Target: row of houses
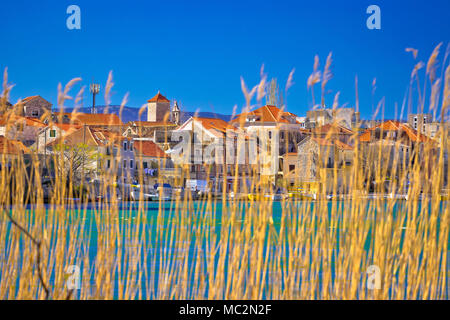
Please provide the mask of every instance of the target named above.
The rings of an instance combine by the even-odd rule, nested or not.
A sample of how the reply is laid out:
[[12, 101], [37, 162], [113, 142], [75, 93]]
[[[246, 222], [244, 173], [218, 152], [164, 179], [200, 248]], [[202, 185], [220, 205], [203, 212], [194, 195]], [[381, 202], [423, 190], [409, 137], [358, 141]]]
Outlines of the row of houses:
[[275, 184], [282, 182], [288, 186], [306, 185], [311, 186], [323, 180], [324, 175], [334, 181], [341, 187], [352, 166], [357, 148], [363, 148], [363, 154], [369, 154], [371, 149], [384, 148], [383, 155], [389, 155], [391, 166], [395, 158], [402, 160], [395, 163], [410, 164], [410, 158], [426, 145], [438, 146], [440, 123], [433, 122], [431, 115], [409, 115], [408, 122], [390, 120], [370, 123], [361, 120], [359, 114], [350, 108], [336, 110], [324, 109], [310, 111], [303, 118], [274, 106], [267, 105], [235, 115], [229, 122], [216, 118], [192, 117], [180, 124], [180, 108], [158, 92], [153, 98], [148, 100], [147, 121], [132, 121], [124, 124], [116, 114], [96, 114], [51, 112], [51, 103], [39, 96], [28, 97], [15, 106], [8, 106], [15, 111], [4, 113], [0, 118], [0, 135], [4, 140], [3, 145], [20, 144], [18, 148], [5, 148], [2, 152], [36, 152], [45, 163], [52, 155], [62, 151], [57, 147], [72, 148], [81, 145], [94, 156], [83, 160], [83, 173], [91, 178], [114, 174], [125, 181], [131, 181], [143, 176], [150, 182], [156, 175], [173, 184], [183, 168], [186, 173], [181, 183], [190, 185], [203, 181], [212, 182], [221, 191], [223, 184], [228, 189], [237, 184], [242, 191], [247, 187], [248, 181], [257, 177]]

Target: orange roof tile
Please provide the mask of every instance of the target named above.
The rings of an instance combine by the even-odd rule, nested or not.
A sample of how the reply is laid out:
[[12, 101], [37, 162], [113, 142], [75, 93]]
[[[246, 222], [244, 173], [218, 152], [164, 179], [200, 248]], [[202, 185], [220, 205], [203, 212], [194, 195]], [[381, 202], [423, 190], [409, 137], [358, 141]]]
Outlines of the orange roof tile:
[[33, 95], [35, 96], [30, 96], [25, 98], [21, 100], [23, 102], [27, 102], [32, 100], [40, 96], [38, 95]]
[[311, 130], [311, 132], [319, 134], [345, 134], [352, 135], [353, 131], [349, 129], [339, 125], [331, 123], [321, 126], [317, 127]]
[[158, 91], [158, 92], [154, 97], [147, 101], [150, 102], [170, 102], [170, 100], [169, 100], [165, 97]]
[[137, 126], [146, 127], [168, 126], [177, 126], [176, 124], [168, 121], [155, 122], [149, 121], [132, 121], [127, 123], [128, 126], [133, 126], [133, 125]]
[[53, 141], [47, 144], [47, 145], [51, 146], [58, 145], [62, 143], [66, 145], [72, 145], [85, 144], [89, 146], [104, 146], [109, 144], [118, 145], [124, 140], [130, 140], [130, 138], [122, 137], [124, 136], [105, 130], [101, 130], [86, 126], [87, 127], [79, 127], [79, 129], [68, 133], [68, 134]]
[[8, 124], [13, 125], [20, 123], [22, 123], [26, 125], [26, 126], [43, 127], [47, 126], [47, 125], [38, 119], [29, 117], [25, 117], [13, 114], [8, 115], [10, 116], [6, 116], [0, 117], [0, 125], [5, 126], [8, 122]]
[[221, 132], [222, 133], [226, 133], [227, 129], [230, 130], [235, 130], [236, 128], [232, 126], [224, 120], [216, 118], [197, 117], [193, 117], [193, 120], [196, 121], [200, 122], [205, 129], [209, 130], [213, 129]]
[[157, 144], [152, 141], [142, 141], [138, 140], [140, 141], [134, 141], [134, 147], [142, 156], [158, 158], [169, 158], [169, 157]]
[[377, 129], [381, 129], [383, 131], [401, 131], [405, 132], [411, 141], [416, 142], [429, 142], [434, 141], [426, 136], [418, 132], [412, 128], [408, 125], [400, 122], [401, 121], [388, 120], [374, 127], [368, 129], [362, 134], [361, 134], [359, 138], [361, 142], [370, 142], [371, 138], [371, 132]]
[[103, 126], [110, 126], [121, 125], [123, 124], [119, 117], [115, 114], [100, 114], [78, 113], [63, 113], [63, 115], [67, 115], [71, 121], [75, 124], [84, 125], [89, 125], [96, 126], [94, 125]]
[[54, 123], [53, 125], [64, 131], [78, 130], [79, 129], [83, 126], [80, 125], [70, 124], [57, 123]]
[[335, 145], [340, 149], [347, 150], [353, 150], [353, 147], [341, 141], [336, 139], [337, 140], [334, 140]]
[[261, 122], [272, 122], [291, 123], [286, 117], [288, 116], [295, 117], [297, 116], [293, 114], [288, 112], [283, 111], [277, 107], [272, 105], [267, 105], [254, 110], [249, 112], [245, 112], [238, 115], [233, 119], [232, 118], [231, 123], [235, 123], [244, 122], [248, 116], [254, 116], [260, 118], [256, 121]]

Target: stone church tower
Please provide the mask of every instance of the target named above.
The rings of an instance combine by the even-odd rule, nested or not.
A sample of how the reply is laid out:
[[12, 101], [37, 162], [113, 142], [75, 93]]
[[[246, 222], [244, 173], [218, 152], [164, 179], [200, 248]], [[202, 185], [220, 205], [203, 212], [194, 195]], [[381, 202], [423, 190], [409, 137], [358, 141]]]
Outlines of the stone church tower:
[[152, 99], [148, 100], [148, 114], [147, 121], [152, 122], [157, 122], [170, 121], [170, 101], [165, 97], [158, 91], [158, 92]]
[[172, 122], [176, 124], [176, 125], [180, 125], [180, 108], [178, 106], [177, 102], [175, 101], [172, 109], [172, 113], [171, 118]]

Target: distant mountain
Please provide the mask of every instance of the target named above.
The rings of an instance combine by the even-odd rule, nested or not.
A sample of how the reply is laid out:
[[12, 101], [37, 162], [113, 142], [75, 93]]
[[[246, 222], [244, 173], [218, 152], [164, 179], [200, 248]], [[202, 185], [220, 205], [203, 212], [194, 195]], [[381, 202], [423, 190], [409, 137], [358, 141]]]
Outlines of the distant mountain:
[[[123, 109], [121, 117], [122, 122], [126, 123], [130, 121], [139, 121], [137, 120], [145, 121], [147, 118], [147, 112], [145, 112], [141, 115], [141, 119], [139, 119], [139, 110], [140, 109], [126, 106]], [[196, 116], [201, 117], [217, 118], [228, 122], [231, 118], [231, 115], [227, 115], [219, 114], [212, 112], [198, 112]], [[181, 111], [180, 119], [183, 123], [195, 114], [195, 112]], [[108, 106], [108, 113], [116, 113], [119, 117], [120, 105]], [[87, 113], [91, 113], [91, 107], [87, 107], [78, 109], [78, 112]], [[105, 106], [96, 106], [96, 113], [104, 113]], [[64, 110], [66, 112], [71, 112], [73, 111], [72, 107]]]

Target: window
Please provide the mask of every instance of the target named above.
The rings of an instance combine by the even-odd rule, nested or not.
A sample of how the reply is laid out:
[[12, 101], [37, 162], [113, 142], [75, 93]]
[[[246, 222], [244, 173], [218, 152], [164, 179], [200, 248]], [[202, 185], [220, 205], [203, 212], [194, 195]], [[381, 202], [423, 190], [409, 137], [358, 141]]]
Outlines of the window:
[[289, 165], [289, 171], [295, 171], [295, 165], [291, 165], [293, 164]]
[[143, 168], [146, 169], [148, 168], [148, 163], [144, 161], [143, 164]]
[[125, 169], [127, 166], [127, 162], [125, 159], [123, 162], [123, 168]]
[[123, 146], [124, 151], [128, 150], [127, 149], [127, 141], [124, 141]]
[[56, 130], [50, 130], [49, 136], [52, 138], [56, 137]]
[[33, 110], [32, 113], [32, 117], [39, 117], [39, 111], [37, 110]]
[[133, 169], [133, 160], [130, 160], [130, 168]]
[[269, 139], [273, 138], [272, 137], [272, 133], [273, 132], [269, 131]]
[[111, 160], [108, 159], [107, 162], [107, 168], [110, 168], [111, 166]]

